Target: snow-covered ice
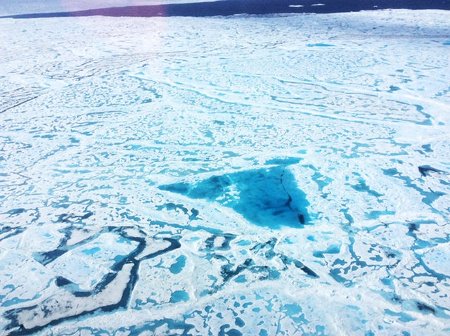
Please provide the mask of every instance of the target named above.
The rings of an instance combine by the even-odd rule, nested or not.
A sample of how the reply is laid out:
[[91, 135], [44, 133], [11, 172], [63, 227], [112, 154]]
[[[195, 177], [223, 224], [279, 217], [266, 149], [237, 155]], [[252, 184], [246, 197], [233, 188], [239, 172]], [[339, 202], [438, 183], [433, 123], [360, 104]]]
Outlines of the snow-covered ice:
[[0, 334], [79, 335], [278, 335], [447, 335], [450, 331], [450, 178], [450, 12], [396, 10], [340, 14], [249, 16], [199, 18], [118, 18], [102, 17], [0, 20]]

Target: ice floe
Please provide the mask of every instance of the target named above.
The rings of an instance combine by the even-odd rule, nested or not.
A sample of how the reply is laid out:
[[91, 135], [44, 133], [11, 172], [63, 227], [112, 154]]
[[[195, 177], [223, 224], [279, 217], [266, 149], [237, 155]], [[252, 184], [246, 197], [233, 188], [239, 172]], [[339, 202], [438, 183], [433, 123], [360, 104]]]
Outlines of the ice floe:
[[0, 20], [0, 334], [85, 335], [149, 334], [236, 335], [326, 335], [349, 334], [374, 335], [446, 335], [450, 331], [449, 208], [450, 177], [449, 12], [393, 10], [342, 14], [209, 17], [123, 18], [102, 17]]

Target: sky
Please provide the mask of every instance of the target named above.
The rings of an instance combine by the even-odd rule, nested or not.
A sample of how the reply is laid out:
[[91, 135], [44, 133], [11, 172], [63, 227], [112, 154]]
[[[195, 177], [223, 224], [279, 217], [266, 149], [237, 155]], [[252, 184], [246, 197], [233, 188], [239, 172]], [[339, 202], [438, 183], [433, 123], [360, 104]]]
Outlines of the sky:
[[[74, 11], [100, 8], [113, 7], [132, 6], [153, 5], [173, 3], [185, 3], [202, 2], [205, 0], [0, 0], [0, 16], [33, 13], [60, 12]], [[207, 0], [211, 2], [215, 0]]]

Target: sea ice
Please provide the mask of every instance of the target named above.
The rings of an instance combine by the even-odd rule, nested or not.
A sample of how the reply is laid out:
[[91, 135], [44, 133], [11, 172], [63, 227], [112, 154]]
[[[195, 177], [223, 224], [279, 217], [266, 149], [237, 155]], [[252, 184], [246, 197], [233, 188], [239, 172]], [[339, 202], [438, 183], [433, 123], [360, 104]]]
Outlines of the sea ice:
[[450, 328], [449, 214], [450, 124], [450, 12], [391, 10], [347, 14], [140, 18], [83, 17], [36, 19], [0, 19], [0, 334], [83, 335], [151, 334], [234, 335], [326, 335], [349, 334], [374, 335], [448, 335]]

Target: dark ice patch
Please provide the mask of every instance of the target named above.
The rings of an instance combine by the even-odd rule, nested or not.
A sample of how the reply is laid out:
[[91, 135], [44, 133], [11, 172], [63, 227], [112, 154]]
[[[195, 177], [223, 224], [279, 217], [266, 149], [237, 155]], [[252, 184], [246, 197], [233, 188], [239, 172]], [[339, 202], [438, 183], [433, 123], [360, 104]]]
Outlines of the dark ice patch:
[[78, 215], [70, 213], [70, 214], [65, 213], [58, 216], [57, 221], [57, 222], [66, 223], [79, 223], [86, 219], [87, 219], [93, 215], [94, 214], [92, 211], [88, 211], [83, 214]]
[[312, 44], [307, 44], [307, 47], [332, 47], [336, 45], [325, 43], [314, 43]]
[[300, 158], [294, 157], [286, 157], [284, 158], [274, 158], [266, 161], [266, 164], [269, 165], [287, 165], [296, 164], [300, 162], [301, 160]]
[[436, 310], [432, 307], [428, 305], [421, 302], [416, 302], [417, 307], [419, 311], [421, 311], [425, 313], [430, 313], [435, 314], [436, 312]]
[[428, 165], [422, 165], [424, 166], [419, 166], [418, 169], [420, 173], [423, 177], [429, 176], [431, 172], [432, 173], [443, 173], [443, 171], [435, 168]]
[[11, 216], [18, 215], [22, 213], [26, 212], [26, 209], [22, 208], [15, 208], [17, 209], [12, 209], [6, 212], [7, 214]]

